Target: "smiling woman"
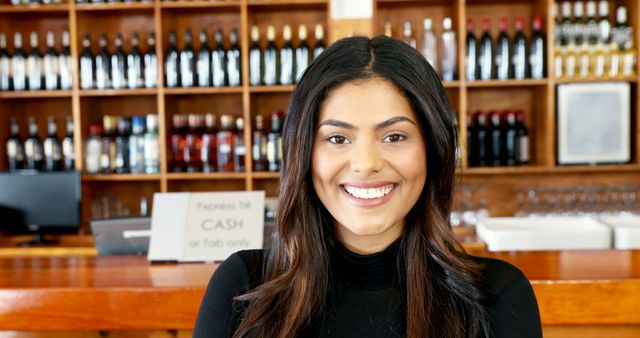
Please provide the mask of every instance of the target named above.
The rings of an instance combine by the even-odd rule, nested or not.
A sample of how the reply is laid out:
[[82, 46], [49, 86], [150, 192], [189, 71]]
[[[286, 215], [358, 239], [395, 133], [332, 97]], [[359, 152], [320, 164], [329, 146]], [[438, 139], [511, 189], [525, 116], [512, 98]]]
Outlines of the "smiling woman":
[[436, 73], [419, 53], [404, 43], [382, 36], [371, 39], [359, 37], [340, 40], [329, 48], [305, 71], [293, 93], [283, 131], [283, 158], [277, 214], [278, 234], [266, 251], [241, 251], [227, 259], [214, 274], [203, 300], [196, 324], [194, 337], [541, 337], [541, 326], [536, 301], [529, 283], [520, 271], [505, 262], [468, 256], [452, 235], [449, 220], [455, 173], [456, 121]]

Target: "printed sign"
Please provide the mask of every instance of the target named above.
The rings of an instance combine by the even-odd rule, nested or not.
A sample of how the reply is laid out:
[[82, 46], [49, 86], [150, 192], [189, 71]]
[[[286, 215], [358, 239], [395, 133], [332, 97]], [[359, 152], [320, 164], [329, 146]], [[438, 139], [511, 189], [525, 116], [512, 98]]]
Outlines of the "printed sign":
[[265, 194], [263, 190], [253, 192], [222, 192], [200, 193], [159, 193], [154, 196], [154, 209], [152, 217], [152, 232], [148, 260], [205, 261], [220, 261], [225, 259], [234, 252], [241, 250], [262, 248], [263, 242]]

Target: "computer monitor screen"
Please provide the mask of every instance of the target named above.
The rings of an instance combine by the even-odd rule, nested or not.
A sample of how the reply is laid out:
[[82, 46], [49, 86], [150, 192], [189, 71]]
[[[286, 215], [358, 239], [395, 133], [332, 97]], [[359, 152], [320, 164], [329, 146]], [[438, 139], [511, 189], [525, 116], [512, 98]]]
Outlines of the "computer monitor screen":
[[6, 172], [0, 173], [0, 231], [15, 233], [65, 233], [75, 231], [80, 227], [80, 211], [81, 183], [80, 174], [74, 171], [56, 172], [42, 172], [25, 171], [21, 172]]

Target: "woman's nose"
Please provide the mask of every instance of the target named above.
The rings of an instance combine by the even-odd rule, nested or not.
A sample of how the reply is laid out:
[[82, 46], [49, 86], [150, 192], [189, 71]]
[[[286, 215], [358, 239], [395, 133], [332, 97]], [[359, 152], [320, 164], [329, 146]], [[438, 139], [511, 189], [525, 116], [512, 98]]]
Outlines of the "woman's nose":
[[352, 151], [349, 155], [350, 157], [351, 169], [355, 172], [366, 174], [381, 170], [384, 163], [383, 155], [375, 141], [364, 141], [355, 144]]

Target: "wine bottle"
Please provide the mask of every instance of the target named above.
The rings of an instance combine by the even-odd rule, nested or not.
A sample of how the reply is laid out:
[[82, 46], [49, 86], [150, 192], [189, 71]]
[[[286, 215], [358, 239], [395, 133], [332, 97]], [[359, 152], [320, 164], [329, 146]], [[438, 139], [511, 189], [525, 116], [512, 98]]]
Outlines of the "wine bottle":
[[[512, 65], [511, 68], [513, 71], [513, 78], [519, 80], [527, 78], [529, 73], [529, 69], [528, 65], [529, 63], [527, 59], [528, 51], [527, 53], [528, 44], [525, 36], [523, 32], [524, 26], [524, 19], [520, 17], [517, 18], [515, 23], [516, 33], [514, 37], [513, 46], [513, 53], [511, 61]], [[534, 30], [535, 33], [535, 27]]]
[[29, 90], [39, 90], [43, 88], [43, 83], [42, 79], [43, 75], [42, 62], [43, 56], [40, 52], [38, 42], [38, 34], [35, 32], [30, 32], [30, 44], [31, 50], [27, 57], [26, 63], [27, 71], [27, 86]]
[[249, 51], [249, 69], [250, 85], [255, 86], [261, 85], [262, 71], [262, 52], [260, 46], [260, 34], [258, 26], [253, 26], [251, 30], [251, 45]]
[[8, 163], [8, 171], [14, 171], [23, 169], [25, 156], [23, 144], [20, 138], [20, 128], [16, 118], [12, 117], [10, 121], [10, 135], [6, 142], [6, 148]]
[[233, 142], [234, 147], [233, 156], [234, 171], [239, 172], [245, 171], [245, 158], [246, 150], [244, 138], [244, 120], [241, 116], [236, 119], [236, 130], [234, 131]]
[[0, 91], [8, 91], [12, 88], [10, 86], [11, 72], [11, 56], [7, 49], [7, 41], [5, 33], [0, 33]]
[[44, 141], [44, 169], [47, 171], [58, 171], [62, 169], [62, 147], [60, 142], [57, 136], [57, 127], [55, 119], [53, 117], [49, 117], [47, 122], [48, 130], [48, 135]]
[[275, 172], [280, 170], [280, 167], [282, 155], [282, 148], [281, 125], [281, 118], [279, 112], [273, 112], [271, 116], [271, 130], [267, 136], [267, 151], [268, 171]]
[[264, 52], [264, 74], [263, 81], [264, 85], [272, 86], [276, 84], [278, 79], [278, 70], [279, 66], [278, 61], [278, 53], [275, 41], [276, 36], [274, 27], [270, 25], [267, 28], [267, 46]]
[[412, 25], [410, 21], [404, 21], [403, 26], [403, 34], [402, 41], [406, 43], [415, 49], [417, 47], [417, 43], [416, 40], [413, 35], [412, 30]]
[[212, 57], [211, 59], [212, 77], [213, 87], [221, 87], [227, 85], [227, 71], [226, 50], [224, 44], [224, 36], [222, 30], [218, 29], [214, 36], [215, 46], [211, 53]]
[[129, 167], [131, 173], [136, 174], [144, 173], [145, 171], [144, 155], [145, 147], [145, 142], [144, 138], [145, 126], [146, 121], [144, 116], [133, 116], [131, 120], [131, 134], [128, 141]]
[[73, 120], [72, 116], [67, 116], [66, 121], [66, 134], [62, 142], [62, 146], [63, 164], [64, 170], [75, 170], [75, 158], [74, 135], [74, 127]]
[[165, 68], [166, 86], [169, 88], [174, 88], [180, 86], [179, 61], [179, 53], [176, 47], [176, 34], [173, 30], [169, 34], [169, 47], [166, 53]]
[[499, 28], [500, 32], [497, 39], [496, 44], [495, 64], [496, 74], [496, 78], [500, 80], [506, 80], [512, 77], [511, 68], [511, 59], [510, 40], [506, 32], [507, 28], [507, 17], [502, 17], [499, 22]]
[[314, 61], [326, 48], [326, 46], [324, 40], [324, 29], [322, 24], [316, 24], [315, 29], [315, 37], [316, 41], [313, 50], [313, 55]]
[[115, 39], [115, 53], [111, 55], [111, 75], [112, 87], [115, 89], [124, 89], [127, 85], [127, 71], [126, 58], [125, 53], [123, 47], [123, 39], [121, 34], [117, 32]]
[[491, 80], [493, 76], [493, 43], [490, 34], [490, 26], [491, 24], [489, 19], [485, 18], [482, 23], [482, 27], [483, 33], [480, 41], [479, 60], [479, 71], [481, 80]]
[[43, 63], [44, 79], [45, 89], [50, 90], [55, 90], [59, 88], [59, 63], [58, 54], [55, 48], [55, 39], [54, 34], [51, 30], [46, 33], [46, 43], [47, 49], [44, 55], [43, 59]]
[[292, 33], [290, 25], [284, 25], [283, 30], [283, 35], [284, 43], [283, 47], [279, 50], [280, 62], [280, 74], [279, 83], [282, 85], [288, 85], [293, 83], [294, 68], [294, 56], [292, 44], [291, 40], [292, 38]]
[[91, 50], [91, 42], [89, 34], [84, 34], [82, 41], [83, 49], [82, 53], [80, 57], [80, 85], [81, 89], [93, 89], [95, 85], [95, 79], [94, 56]]
[[227, 58], [226, 56], [227, 66], [227, 70], [228, 86], [241, 86], [241, 53], [240, 48], [238, 42], [238, 32], [237, 28], [233, 28], [230, 34], [230, 47], [227, 52]]
[[188, 132], [186, 136], [187, 146], [188, 149], [185, 153], [186, 172], [198, 172], [202, 170], [201, 167], [202, 162], [200, 157], [202, 149], [202, 139], [201, 120], [199, 115], [189, 113], [187, 122], [188, 124]]
[[110, 56], [107, 45], [108, 43], [106, 33], [101, 33], [99, 40], [99, 51], [95, 58], [95, 67], [96, 89], [106, 89], [111, 86], [110, 79], [111, 72], [110, 69]]
[[115, 138], [115, 172], [119, 174], [128, 173], [130, 172], [129, 153], [129, 140], [131, 132], [131, 125], [129, 119], [125, 117], [119, 117], [117, 121], [117, 130]]
[[530, 45], [529, 66], [531, 78], [536, 79], [540, 79], [544, 78], [546, 72], [545, 49], [546, 51], [544, 34], [542, 32], [542, 20], [540, 16], [535, 16], [533, 20], [533, 31]]
[[525, 165], [529, 163], [529, 141], [527, 129], [524, 123], [524, 111], [516, 111], [516, 164], [521, 165]]
[[503, 165], [512, 166], [516, 164], [516, 145], [517, 141], [516, 126], [516, 117], [514, 112], [510, 110], [504, 112], [504, 115], [501, 136], [502, 137], [501, 144], [501, 162]]
[[204, 29], [199, 33], [199, 38], [200, 48], [198, 52], [196, 64], [197, 72], [197, 82], [199, 87], [207, 87], [211, 86], [211, 60], [210, 55], [211, 51], [208, 44], [208, 35], [206, 29]]
[[159, 140], [158, 129], [158, 116], [154, 114], [148, 114], [146, 117], [146, 131], [144, 135], [144, 142], [145, 144], [144, 149], [145, 173], [150, 174], [156, 174], [160, 172]]
[[180, 71], [181, 87], [185, 88], [189, 88], [194, 86], [195, 82], [195, 61], [196, 63], [195, 52], [192, 43], [192, 35], [191, 30], [187, 29], [184, 36], [184, 46], [180, 53], [179, 59]]
[[72, 89], [73, 80], [72, 71], [72, 60], [70, 52], [70, 36], [68, 31], [64, 31], [62, 34], [62, 49], [58, 56], [58, 60], [60, 79], [60, 88], [64, 90], [68, 90]]
[[252, 134], [252, 148], [253, 170], [256, 171], [267, 171], [267, 137], [264, 131], [264, 118], [260, 115], [256, 115], [255, 120], [255, 125], [254, 130]]
[[443, 81], [453, 81], [457, 75], [457, 44], [455, 35], [455, 31], [452, 30], [452, 23], [451, 18], [445, 17], [443, 20], [443, 31], [441, 36], [442, 42], [442, 58], [441, 56], [442, 64], [442, 72], [441, 76]]
[[102, 144], [101, 140], [102, 128], [99, 124], [93, 124], [89, 126], [89, 136], [86, 141], [85, 146], [85, 171], [90, 174], [96, 174], [100, 172], [101, 162], [101, 150]]
[[127, 63], [127, 67], [128, 75], [127, 73], [128, 87], [131, 89], [142, 88], [144, 84], [143, 76], [144, 74], [144, 68], [142, 56], [139, 45], [139, 38], [138, 34], [134, 32], [132, 35], [131, 43], [132, 45], [130, 53], [126, 57]]
[[155, 37], [155, 33], [150, 31], [147, 42], [148, 49], [144, 56], [144, 82], [146, 88], [154, 88], [157, 86], [158, 74], [158, 64], [156, 52]]
[[30, 117], [28, 120], [29, 132], [28, 137], [25, 141], [24, 149], [25, 153], [25, 169], [36, 170], [42, 170], [43, 153], [43, 149], [42, 144], [38, 135], [38, 126], [34, 117]]
[[310, 55], [309, 46], [307, 40], [307, 30], [305, 25], [301, 24], [298, 28], [298, 39], [299, 43], [295, 50], [295, 81], [298, 82], [303, 73], [309, 65], [310, 59]]
[[234, 140], [232, 127], [233, 121], [233, 117], [229, 115], [221, 115], [221, 129], [217, 133], [216, 137], [217, 151], [217, 171], [222, 172], [234, 172], [234, 155], [233, 153], [234, 149], [233, 140]]
[[21, 91], [26, 90], [27, 86], [27, 71], [25, 54], [23, 50], [22, 41], [22, 37], [21, 33], [17, 32], [14, 35], [14, 52], [11, 61], [12, 87], [14, 91]]
[[469, 81], [473, 81], [478, 79], [478, 69], [479, 71], [478, 62], [478, 42], [475, 36], [474, 29], [475, 31], [475, 24], [473, 19], [469, 18], [467, 21], [466, 53], [465, 62], [465, 67], [466, 79]]
[[200, 155], [202, 171], [205, 172], [212, 172], [216, 171], [217, 163], [217, 158], [216, 133], [217, 135], [216, 116], [210, 112], [205, 115], [205, 127], [204, 131], [202, 135], [202, 140], [201, 153]]

